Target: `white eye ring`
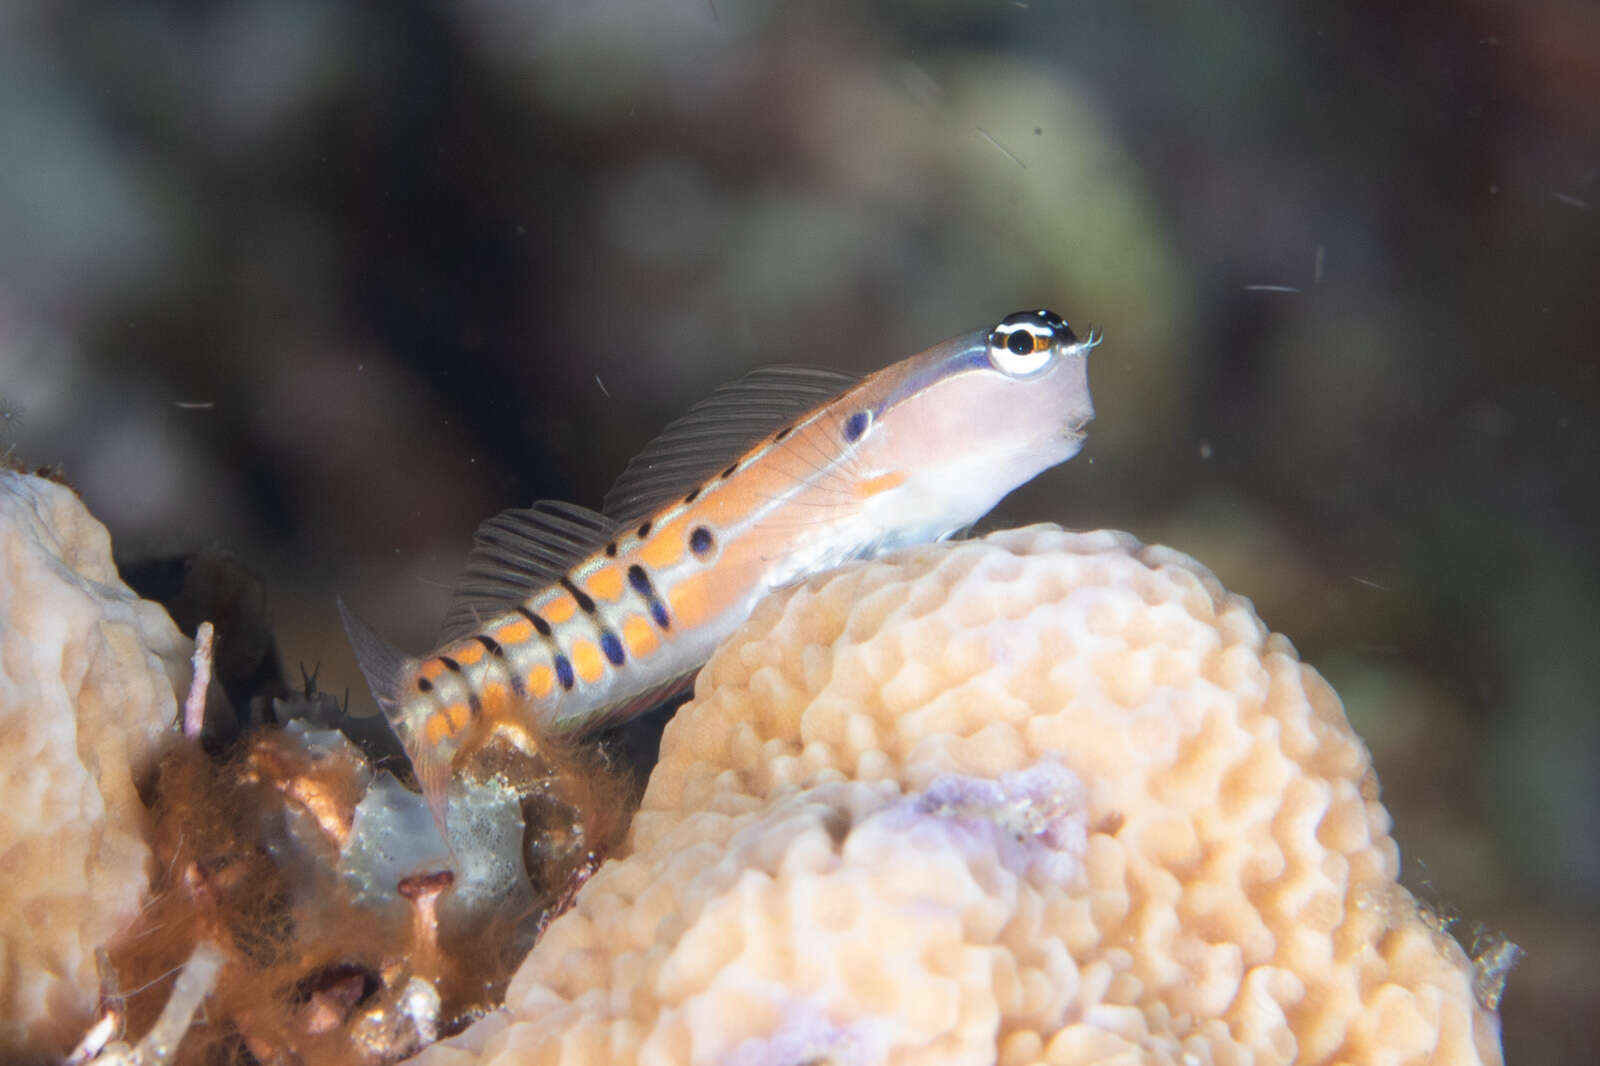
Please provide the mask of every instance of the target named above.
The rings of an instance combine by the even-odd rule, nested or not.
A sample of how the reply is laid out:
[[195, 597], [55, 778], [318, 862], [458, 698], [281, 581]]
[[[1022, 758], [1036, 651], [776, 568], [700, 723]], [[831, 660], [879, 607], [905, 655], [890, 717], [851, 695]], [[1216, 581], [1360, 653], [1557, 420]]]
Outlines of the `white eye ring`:
[[1043, 330], [1037, 331], [1028, 324], [1016, 324], [1010, 329], [995, 329], [988, 338], [989, 359], [998, 370], [1015, 377], [1025, 377], [1038, 373], [1050, 364], [1055, 348], [1053, 331]]

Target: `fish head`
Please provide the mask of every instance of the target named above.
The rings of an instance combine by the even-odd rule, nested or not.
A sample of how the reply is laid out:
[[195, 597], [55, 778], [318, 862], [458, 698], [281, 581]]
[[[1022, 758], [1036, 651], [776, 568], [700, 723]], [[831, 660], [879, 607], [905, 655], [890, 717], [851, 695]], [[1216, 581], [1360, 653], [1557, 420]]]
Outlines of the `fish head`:
[[1094, 412], [1088, 380], [1088, 357], [1099, 337], [1080, 339], [1062, 317], [1048, 310], [1010, 314], [995, 326], [946, 341], [866, 381], [860, 390], [860, 411], [841, 410], [843, 435], [858, 437], [855, 458], [868, 469], [896, 475], [895, 489], [872, 502], [884, 521], [900, 523], [906, 540], [943, 535], [977, 520], [1011, 490], [1079, 452]]

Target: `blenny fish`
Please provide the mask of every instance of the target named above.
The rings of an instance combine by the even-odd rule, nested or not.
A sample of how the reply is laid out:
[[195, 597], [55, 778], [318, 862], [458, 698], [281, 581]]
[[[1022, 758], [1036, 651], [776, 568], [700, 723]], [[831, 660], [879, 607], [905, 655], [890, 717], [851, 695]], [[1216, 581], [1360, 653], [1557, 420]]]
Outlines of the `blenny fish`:
[[347, 632], [377, 701], [402, 743], [442, 828], [444, 791], [453, 764], [500, 729], [536, 746], [540, 737], [569, 738], [627, 719], [679, 691], [766, 593], [825, 570], [905, 545], [942, 540], [976, 522], [1011, 490], [1078, 453], [1093, 413], [1086, 367], [1096, 336], [1081, 341], [1059, 314], [1042, 310], [1011, 314], [991, 328], [959, 336], [861, 379], [831, 369], [768, 367], [722, 387], [670, 426], [629, 463], [597, 511], [549, 500], [483, 522], [435, 651], [419, 660], [391, 649], [340, 603]]

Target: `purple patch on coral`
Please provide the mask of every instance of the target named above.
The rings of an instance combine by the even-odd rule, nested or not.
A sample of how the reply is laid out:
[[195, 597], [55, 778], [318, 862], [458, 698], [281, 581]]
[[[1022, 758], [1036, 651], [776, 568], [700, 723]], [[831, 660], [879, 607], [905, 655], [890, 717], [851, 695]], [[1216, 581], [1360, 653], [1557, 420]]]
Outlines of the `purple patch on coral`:
[[786, 1009], [784, 1020], [771, 1036], [744, 1040], [721, 1060], [720, 1066], [813, 1066], [822, 1062], [832, 1066], [861, 1066], [882, 1061], [887, 1050], [884, 1038], [871, 1030], [878, 1027], [869, 1021], [846, 1027], [834, 1025], [811, 1003], [795, 1002]]
[[998, 780], [950, 773], [937, 778], [923, 793], [910, 795], [882, 813], [892, 827], [906, 832], [927, 829], [957, 832], [967, 844], [995, 849], [1003, 866], [1022, 877], [1034, 873], [1059, 884], [1078, 875], [1087, 840], [1086, 797], [1081, 783], [1074, 773], [1054, 760], [1045, 760], [1028, 769], [1002, 774]]

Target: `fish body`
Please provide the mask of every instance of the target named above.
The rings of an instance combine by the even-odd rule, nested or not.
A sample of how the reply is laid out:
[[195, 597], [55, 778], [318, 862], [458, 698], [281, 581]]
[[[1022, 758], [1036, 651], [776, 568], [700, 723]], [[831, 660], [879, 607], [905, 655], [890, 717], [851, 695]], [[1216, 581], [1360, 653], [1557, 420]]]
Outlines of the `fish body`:
[[391, 650], [347, 610], [343, 615], [360, 663], [442, 824], [442, 795], [452, 763], [503, 726], [531, 739], [579, 735], [646, 709], [685, 684], [767, 592], [836, 566], [904, 545], [939, 540], [977, 521], [1012, 489], [1077, 453], [1092, 415], [1086, 360], [1097, 339], [1080, 340], [1057, 314], [1040, 310], [1010, 315], [996, 326], [953, 339], [861, 379], [811, 368], [769, 368], [722, 388], [671, 426], [628, 465], [599, 512], [549, 501], [484, 522], [436, 651], [418, 660]]

